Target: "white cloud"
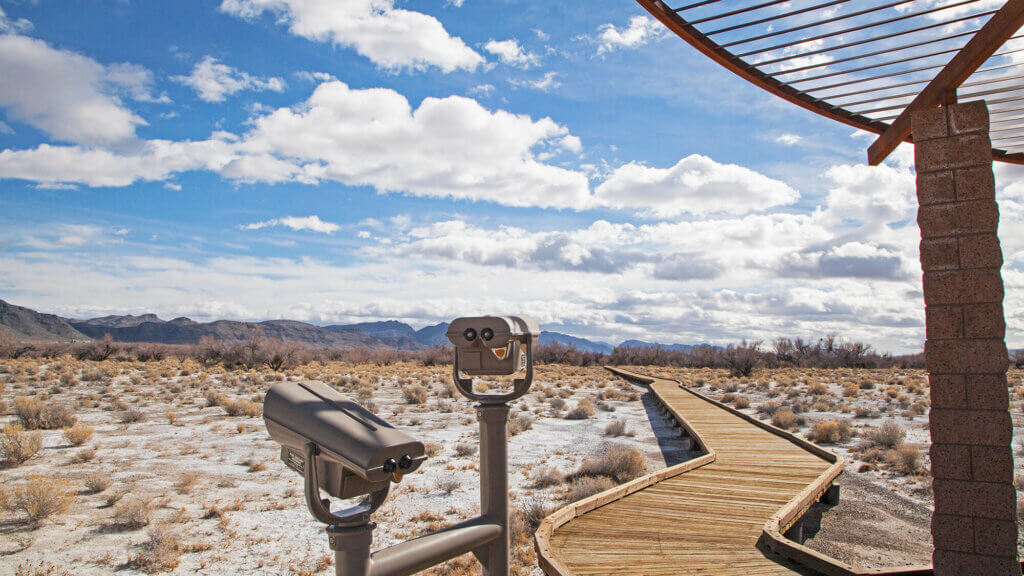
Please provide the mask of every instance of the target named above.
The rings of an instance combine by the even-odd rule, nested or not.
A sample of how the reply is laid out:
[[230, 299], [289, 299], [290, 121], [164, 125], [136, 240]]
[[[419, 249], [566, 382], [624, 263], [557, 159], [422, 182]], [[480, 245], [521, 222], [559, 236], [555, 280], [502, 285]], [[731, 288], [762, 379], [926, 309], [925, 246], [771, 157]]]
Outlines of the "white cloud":
[[143, 102], [170, 103], [170, 98], [164, 94], [157, 96], [153, 94], [154, 77], [151, 71], [139, 65], [127, 63], [108, 65], [106, 73], [106, 81], [120, 93], [134, 100]]
[[446, 73], [458, 69], [475, 70], [485, 59], [470, 48], [459, 38], [450, 35], [436, 18], [419, 12], [395, 8], [393, 0], [223, 0], [220, 7], [222, 11], [246, 19], [253, 19], [266, 12], [274, 13], [278, 22], [289, 25], [290, 33], [312, 40], [322, 42], [330, 41], [339, 46], [352, 48], [382, 68], [393, 70], [408, 68], [419, 69], [434, 65]]
[[514, 79], [509, 82], [515, 86], [521, 86], [539, 90], [546, 92], [561, 86], [561, 82], [557, 80], [557, 73], [553, 71], [548, 71], [541, 78], [533, 80], [524, 81], [514, 80]]
[[512, 39], [501, 41], [496, 41], [492, 39], [484, 45], [484, 49], [488, 52], [498, 57], [503, 64], [525, 69], [535, 65], [540, 61], [537, 55], [526, 51], [519, 43], [516, 39]]
[[610, 23], [599, 26], [599, 41], [598, 54], [602, 54], [619, 49], [639, 47], [663, 36], [665, 32], [664, 26], [647, 15], [634, 16], [630, 19], [628, 27], [618, 28]]
[[784, 133], [775, 138], [775, 142], [783, 145], [789, 147], [794, 146], [798, 144], [802, 141], [802, 137], [796, 134], [788, 133]]
[[482, 84], [473, 87], [468, 90], [468, 94], [475, 96], [488, 97], [494, 92], [495, 88], [492, 84]]
[[334, 223], [322, 221], [317, 215], [312, 215], [307, 217], [287, 217], [271, 219], [266, 221], [253, 223], [241, 226], [242, 229], [253, 230], [257, 230], [269, 227], [283, 226], [296, 231], [301, 231], [306, 230], [319, 233], [330, 234], [340, 229], [340, 226]]
[[30, 31], [33, 27], [32, 23], [28, 19], [21, 18], [14, 20], [10, 19], [0, 6], [0, 34], [14, 33], [19, 34]]
[[629, 163], [616, 169], [611, 176], [596, 188], [596, 200], [600, 203], [617, 208], [631, 208], [644, 211], [656, 217], [671, 217], [686, 213], [698, 215], [712, 213], [740, 214], [794, 203], [800, 195], [786, 184], [744, 167], [731, 164], [721, 164], [702, 155], [690, 155], [668, 169], [653, 168], [637, 163]]
[[275, 77], [263, 78], [252, 76], [220, 62], [212, 56], [205, 56], [203, 60], [196, 64], [189, 76], [175, 76], [173, 79], [195, 90], [200, 99], [207, 102], [223, 102], [228, 96], [244, 90], [260, 91], [267, 90], [280, 92], [286, 87], [283, 79]]
[[5, 108], [10, 119], [28, 123], [60, 140], [90, 145], [119, 143], [134, 138], [136, 126], [145, 122], [126, 108], [114, 94], [126, 65], [116, 65], [108, 69], [91, 59], [71, 51], [55, 49], [40, 40], [14, 34], [0, 34], [0, 79], [0, 107]]

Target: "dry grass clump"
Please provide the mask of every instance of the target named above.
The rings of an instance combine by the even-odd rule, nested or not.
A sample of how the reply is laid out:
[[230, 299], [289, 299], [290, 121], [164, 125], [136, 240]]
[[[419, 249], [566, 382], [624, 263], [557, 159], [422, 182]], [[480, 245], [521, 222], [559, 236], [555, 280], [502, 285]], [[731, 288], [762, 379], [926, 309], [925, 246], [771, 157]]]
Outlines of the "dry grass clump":
[[112, 485], [113, 481], [110, 475], [104, 472], [92, 472], [87, 475], [84, 481], [85, 488], [93, 493], [99, 493], [104, 491]]
[[257, 404], [251, 401], [244, 399], [237, 399], [235, 400], [226, 400], [221, 406], [229, 416], [236, 416], [257, 417], [261, 415], [261, 407]]
[[42, 429], [58, 429], [73, 426], [77, 420], [68, 406], [61, 404], [55, 404], [47, 403], [37, 396], [30, 397], [26, 396], [21, 396], [14, 399], [14, 410], [24, 428], [29, 430]]
[[625, 420], [614, 420], [605, 427], [604, 432], [605, 435], [616, 437], [625, 436], [633, 436], [636, 434], [627, 429], [627, 424]]
[[548, 506], [543, 502], [535, 498], [531, 498], [525, 503], [516, 507], [512, 510], [510, 521], [510, 528], [511, 538], [514, 544], [522, 540], [528, 543], [544, 518], [552, 512], [552, 508]]
[[602, 476], [594, 477], [586, 476], [573, 479], [567, 491], [564, 496], [567, 501], [575, 502], [612, 488], [617, 485], [615, 481], [606, 476]]
[[28, 476], [25, 482], [15, 486], [9, 491], [4, 491], [4, 497], [0, 499], [4, 504], [4, 508], [11, 511], [19, 511], [23, 513], [33, 522], [38, 522], [53, 515], [66, 512], [75, 499], [75, 493], [68, 482], [50, 477], [35, 474]]
[[829, 421], [818, 421], [808, 433], [808, 438], [812, 441], [821, 444], [837, 444], [849, 442], [853, 434], [853, 430], [847, 421], [827, 420]]
[[477, 446], [473, 444], [467, 443], [460, 443], [455, 446], [454, 453], [456, 457], [467, 457], [476, 454], [477, 450]]
[[190, 493], [198, 482], [200, 478], [199, 474], [193, 471], [185, 471], [180, 474], [177, 479], [174, 486], [178, 493], [183, 494]]
[[582, 398], [577, 403], [576, 407], [571, 410], [566, 414], [565, 418], [571, 420], [579, 420], [588, 419], [594, 416], [596, 412], [593, 402], [588, 398]]
[[757, 409], [758, 413], [770, 416], [774, 415], [781, 407], [780, 403], [776, 401], [770, 401], [759, 405]]
[[535, 469], [531, 476], [533, 482], [533, 486], [537, 488], [545, 488], [561, 484], [564, 480], [564, 476], [554, 466], [542, 466]]
[[428, 398], [428, 392], [427, 388], [420, 384], [414, 384], [402, 387], [402, 393], [406, 403], [409, 404], [424, 404]]
[[179, 565], [183, 547], [176, 534], [168, 528], [163, 526], [155, 526], [148, 531], [148, 539], [142, 543], [140, 552], [130, 557], [128, 564], [132, 567], [150, 573], [168, 572], [173, 570]]
[[131, 407], [133, 408], [128, 408], [122, 411], [119, 416], [119, 421], [125, 424], [136, 423], [145, 420], [145, 412], [139, 408]]
[[866, 433], [866, 436], [871, 445], [892, 449], [901, 444], [906, 436], [906, 433], [895, 421], [889, 420], [877, 427], [873, 428]]
[[560, 411], [564, 409], [566, 405], [566, 401], [562, 398], [557, 396], [549, 399], [548, 403], [551, 408], [556, 411]]
[[922, 467], [921, 460], [921, 455], [919, 449], [915, 446], [907, 444], [900, 444], [892, 449], [887, 451], [885, 457], [886, 463], [892, 468], [906, 475], [912, 475], [918, 473]]
[[92, 438], [95, 430], [91, 427], [81, 423], [77, 423], [71, 427], [64, 430], [64, 436], [67, 441], [74, 446], [80, 446]]
[[733, 403], [735, 408], [740, 409], [747, 409], [750, 405], [750, 401], [747, 397], [743, 396], [737, 396]]
[[151, 501], [134, 495], [130, 495], [120, 499], [115, 508], [113, 517], [114, 523], [119, 528], [132, 530], [141, 528], [149, 524], [151, 520], [152, 506]]
[[4, 426], [0, 435], [0, 452], [3, 456], [5, 462], [12, 466], [17, 466], [23, 463], [40, 451], [42, 447], [41, 433], [37, 431], [25, 431], [21, 424], [9, 423]]
[[448, 474], [437, 479], [434, 483], [434, 488], [443, 492], [446, 494], [450, 494], [462, 486], [462, 480], [454, 474]]
[[18, 565], [14, 574], [16, 576], [71, 576], [70, 573], [51, 564], [41, 560], [37, 565], [30, 562], [26, 562]]
[[531, 429], [535, 419], [530, 415], [526, 413], [519, 413], [508, 422], [508, 431], [510, 435], [514, 436]]
[[792, 409], [787, 407], [779, 409], [772, 415], [771, 420], [772, 425], [785, 430], [791, 430], [804, 423], [804, 419], [796, 414]]
[[604, 476], [612, 479], [617, 483], [623, 483], [638, 477], [647, 469], [647, 462], [644, 454], [639, 448], [630, 448], [623, 446], [614, 446], [609, 448], [599, 457], [585, 459], [578, 470], [571, 476], [575, 478]]

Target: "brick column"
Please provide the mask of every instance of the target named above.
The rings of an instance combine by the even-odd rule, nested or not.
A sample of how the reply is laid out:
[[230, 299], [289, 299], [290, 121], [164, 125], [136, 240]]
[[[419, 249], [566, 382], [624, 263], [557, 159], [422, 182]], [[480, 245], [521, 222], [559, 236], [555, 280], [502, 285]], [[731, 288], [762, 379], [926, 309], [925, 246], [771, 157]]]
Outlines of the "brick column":
[[1006, 373], [1008, 366], [1003, 306], [1002, 255], [997, 233], [998, 218], [989, 134], [988, 108], [982, 100], [919, 111], [912, 116], [921, 238], [920, 250], [926, 310], [925, 360], [930, 379], [931, 411], [929, 416], [934, 499], [932, 527], [936, 576], [1016, 576], [1021, 574], [1017, 556], [1016, 494], [1013, 485], [1013, 459]]

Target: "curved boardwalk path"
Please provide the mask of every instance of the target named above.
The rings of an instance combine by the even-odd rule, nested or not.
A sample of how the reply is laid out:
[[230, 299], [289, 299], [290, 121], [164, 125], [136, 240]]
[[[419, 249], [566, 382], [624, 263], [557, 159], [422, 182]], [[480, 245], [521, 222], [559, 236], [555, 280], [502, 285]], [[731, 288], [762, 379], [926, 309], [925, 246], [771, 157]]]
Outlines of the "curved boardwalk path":
[[536, 541], [541, 568], [550, 576], [621, 575], [735, 575], [752, 576], [794, 574], [931, 574], [926, 567], [891, 570], [864, 570], [838, 562], [782, 536], [830, 486], [843, 469], [841, 457], [681, 386], [678, 382], [610, 368], [613, 373], [646, 385], [702, 449], [704, 455], [562, 508], [544, 520], [537, 532]]

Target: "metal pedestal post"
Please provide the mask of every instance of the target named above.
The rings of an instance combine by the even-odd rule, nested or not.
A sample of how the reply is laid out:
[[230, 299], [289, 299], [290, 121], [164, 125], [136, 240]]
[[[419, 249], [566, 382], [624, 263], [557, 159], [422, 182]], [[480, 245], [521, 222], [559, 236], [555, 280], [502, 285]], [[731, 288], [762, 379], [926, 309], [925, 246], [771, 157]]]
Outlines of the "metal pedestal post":
[[509, 572], [509, 559], [510, 539], [509, 528], [507, 453], [507, 425], [510, 407], [506, 404], [482, 404], [477, 406], [477, 412], [480, 425], [480, 451], [481, 515], [502, 527], [502, 535], [494, 541], [474, 552], [483, 567], [483, 576], [507, 576]]
[[370, 550], [372, 542], [372, 534], [376, 525], [371, 522], [351, 527], [331, 526], [326, 527], [330, 547], [335, 553], [335, 576], [370, 576], [371, 562]]

